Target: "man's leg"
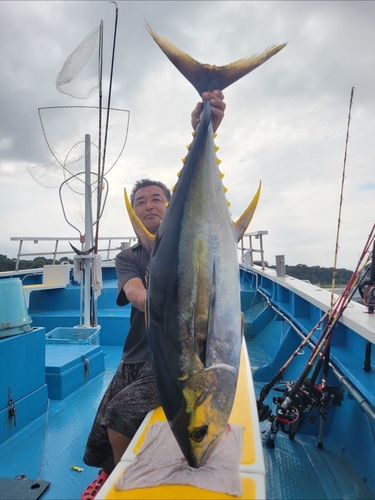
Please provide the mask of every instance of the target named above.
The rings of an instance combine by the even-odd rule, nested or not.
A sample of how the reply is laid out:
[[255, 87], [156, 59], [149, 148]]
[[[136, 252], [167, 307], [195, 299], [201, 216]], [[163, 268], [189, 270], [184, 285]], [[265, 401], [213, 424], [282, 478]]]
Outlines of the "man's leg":
[[115, 466], [119, 463], [129, 444], [131, 439], [118, 432], [107, 427], [107, 431], [108, 435], [112, 448], [113, 452], [114, 466]]

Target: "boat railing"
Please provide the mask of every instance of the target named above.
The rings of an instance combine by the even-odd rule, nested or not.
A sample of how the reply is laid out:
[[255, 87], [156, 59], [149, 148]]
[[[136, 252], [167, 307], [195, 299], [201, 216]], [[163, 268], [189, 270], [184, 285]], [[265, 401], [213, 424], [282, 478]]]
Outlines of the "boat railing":
[[[67, 256], [76, 253], [66, 244], [71, 241], [75, 246], [83, 248], [83, 245], [79, 237], [11, 237], [10, 241], [18, 241], [19, 243], [16, 261], [15, 271], [18, 271], [21, 258], [30, 257], [42, 257], [52, 255], [53, 265], [55, 264], [58, 256]], [[105, 260], [110, 260], [113, 255], [113, 252], [117, 252], [129, 247], [137, 241], [136, 236], [121, 236], [117, 237], [99, 237], [99, 246], [98, 253], [103, 252], [105, 253]], [[31, 242], [35, 244], [42, 242], [46, 242], [48, 248], [48, 243], [51, 243], [51, 250], [42, 250], [37, 252], [25, 251], [24, 248], [24, 244]], [[61, 249], [65, 243], [66, 248]]]
[[[238, 249], [240, 250], [241, 256], [241, 262], [246, 265], [254, 266], [254, 253], [260, 253], [260, 260], [263, 271], [265, 269], [264, 252], [263, 240], [263, 236], [267, 235], [268, 231], [263, 230], [249, 233], [245, 233], [239, 243]], [[255, 239], [259, 241], [259, 248], [254, 248]]]
[[[53, 266], [56, 262], [58, 256], [68, 256], [76, 253], [66, 244], [71, 241], [75, 246], [83, 248], [79, 236], [74, 237], [11, 237], [10, 241], [18, 241], [19, 243], [16, 261], [15, 271], [19, 271], [19, 263], [22, 258], [52, 256]], [[265, 269], [264, 253], [263, 236], [267, 235], [269, 231], [255, 231], [257, 232], [245, 233], [238, 246], [241, 262], [247, 265], [254, 266], [254, 254], [259, 252], [262, 269]], [[110, 260], [113, 255], [113, 252], [117, 252], [131, 246], [138, 240], [135, 236], [120, 236], [116, 237], [99, 237], [99, 246], [98, 253], [102, 252], [105, 253], [105, 260]], [[52, 248], [46, 250], [44, 249], [37, 252], [33, 252], [24, 249], [24, 246], [31, 243], [36, 244], [41, 242], [50, 243]], [[259, 248], [254, 247], [256, 241], [259, 241]], [[64, 248], [61, 247], [65, 244]]]

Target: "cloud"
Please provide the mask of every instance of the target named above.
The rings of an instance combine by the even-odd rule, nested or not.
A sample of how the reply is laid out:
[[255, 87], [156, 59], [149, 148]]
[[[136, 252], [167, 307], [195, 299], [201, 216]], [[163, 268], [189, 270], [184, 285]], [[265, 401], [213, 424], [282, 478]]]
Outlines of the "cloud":
[[[270, 45], [287, 42], [287, 46], [264, 65], [225, 90], [226, 116], [218, 132], [217, 143], [233, 218], [238, 218], [252, 198], [260, 179], [262, 183], [261, 199], [249, 231], [269, 230], [265, 240], [266, 259], [273, 264], [276, 254], [285, 254], [287, 264], [332, 266], [338, 216], [350, 93], [355, 87], [346, 165], [339, 257], [340, 267], [353, 268], [374, 222], [374, 177], [375, 89], [373, 85], [375, 63], [373, 22], [375, 3], [358, 1], [294, 2], [280, 1], [120, 2], [111, 107], [130, 110], [129, 128], [124, 153], [108, 175], [110, 188], [101, 230], [103, 235], [125, 236], [133, 234], [123, 205], [123, 187], [130, 189], [137, 178], [152, 177], [173, 185], [191, 136], [190, 113], [200, 97], [155, 44], [145, 28], [145, 19], [157, 31], [199, 61], [220, 65], [263, 50]], [[14, 257], [17, 249], [10, 236], [69, 236], [77, 234], [64, 220], [57, 189], [46, 189], [37, 184], [26, 169], [31, 165], [45, 165], [49, 161], [37, 108], [64, 106], [98, 106], [97, 96], [82, 102], [57, 92], [54, 82], [67, 57], [103, 19], [104, 27], [104, 106], [107, 102], [114, 24], [114, 4], [105, 1], [0, 2], [1, 70], [0, 74], [2, 119], [0, 123], [0, 207], [2, 215], [0, 252]], [[58, 140], [63, 131], [66, 140], [70, 132], [73, 146], [82, 132], [72, 114], [66, 123], [60, 115], [48, 125]], [[52, 183], [59, 184], [59, 173]]]

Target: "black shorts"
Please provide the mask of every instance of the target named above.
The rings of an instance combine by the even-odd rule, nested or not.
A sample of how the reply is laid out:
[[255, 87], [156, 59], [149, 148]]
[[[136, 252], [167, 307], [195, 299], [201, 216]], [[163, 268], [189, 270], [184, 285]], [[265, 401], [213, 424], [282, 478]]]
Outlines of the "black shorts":
[[155, 384], [150, 362], [134, 364], [126, 364], [121, 361], [117, 371], [106, 391], [99, 406], [91, 431], [89, 435], [83, 460], [87, 465], [101, 467], [102, 463], [113, 455], [107, 432], [107, 427], [128, 437], [132, 438], [148, 412], [161, 405]]

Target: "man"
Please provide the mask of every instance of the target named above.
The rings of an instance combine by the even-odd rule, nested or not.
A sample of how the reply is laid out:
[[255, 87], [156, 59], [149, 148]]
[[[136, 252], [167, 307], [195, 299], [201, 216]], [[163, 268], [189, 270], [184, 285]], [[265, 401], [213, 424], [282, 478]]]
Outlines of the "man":
[[[145, 278], [149, 256], [139, 243], [123, 251], [116, 256], [116, 269], [118, 277], [118, 289], [117, 304], [121, 306], [132, 304], [130, 327], [125, 343], [122, 359], [115, 375], [108, 387], [99, 406], [85, 450], [84, 461], [87, 465], [100, 467], [99, 476], [83, 491], [82, 500], [94, 498], [114, 468], [120, 461], [131, 440], [147, 413], [160, 405], [149, 358], [144, 314], [146, 297], [146, 287]], [[149, 232], [156, 235], [171, 195], [167, 187], [161, 182], [144, 179], [135, 184], [131, 194], [130, 200], [136, 214]], [[211, 101], [213, 128], [215, 132], [224, 117], [225, 105], [223, 101], [224, 97], [221, 91], [205, 92], [202, 97]], [[202, 107], [201, 101], [191, 113], [192, 126], [195, 131]]]

